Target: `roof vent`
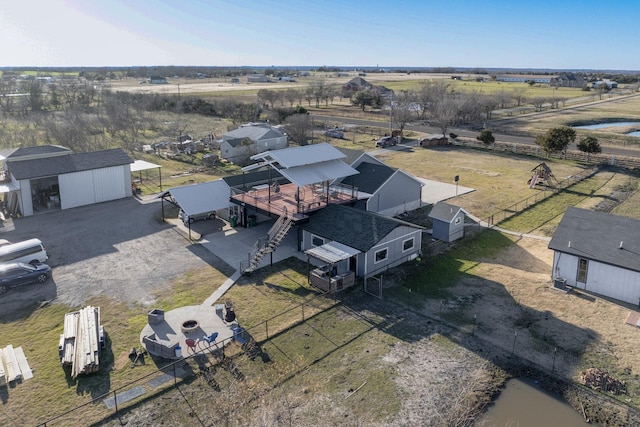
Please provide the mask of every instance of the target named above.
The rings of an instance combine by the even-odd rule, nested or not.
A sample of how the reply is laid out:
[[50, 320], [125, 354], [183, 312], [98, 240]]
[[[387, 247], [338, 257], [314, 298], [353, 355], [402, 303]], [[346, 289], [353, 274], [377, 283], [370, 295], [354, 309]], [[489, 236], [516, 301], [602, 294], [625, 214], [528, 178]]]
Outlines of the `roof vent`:
[[568, 241], [568, 248], [571, 248], [571, 241]]
[[619, 249], [623, 249], [623, 241], [621, 241], [619, 247]]

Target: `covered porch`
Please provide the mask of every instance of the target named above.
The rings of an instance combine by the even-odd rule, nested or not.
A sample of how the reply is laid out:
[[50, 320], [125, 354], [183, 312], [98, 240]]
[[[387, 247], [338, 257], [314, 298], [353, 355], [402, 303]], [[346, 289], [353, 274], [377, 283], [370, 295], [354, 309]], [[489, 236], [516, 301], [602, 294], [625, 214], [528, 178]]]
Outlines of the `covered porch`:
[[[328, 292], [336, 292], [350, 287], [355, 284], [357, 256], [361, 251], [350, 247], [335, 241], [304, 251], [308, 260], [308, 281], [311, 285]], [[313, 264], [314, 265], [319, 264], [312, 269], [312, 257], [319, 262]]]

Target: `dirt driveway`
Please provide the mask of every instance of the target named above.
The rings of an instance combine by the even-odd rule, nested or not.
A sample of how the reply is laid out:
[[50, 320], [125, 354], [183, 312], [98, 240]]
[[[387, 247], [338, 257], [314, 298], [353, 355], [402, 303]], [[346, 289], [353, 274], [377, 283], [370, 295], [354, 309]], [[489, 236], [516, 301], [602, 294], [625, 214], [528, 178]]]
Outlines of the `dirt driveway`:
[[0, 313], [5, 314], [39, 302], [54, 300], [75, 307], [85, 304], [88, 298], [98, 295], [105, 295], [129, 303], [140, 303], [148, 306], [154, 303], [154, 293], [167, 287], [170, 280], [190, 270], [207, 264], [216, 265], [220, 261], [202, 246], [190, 243], [174, 226], [161, 222], [161, 202], [143, 203], [133, 197], [120, 200], [55, 212], [50, 212], [6, 222], [0, 230], [0, 237], [15, 242], [35, 237], [41, 239], [46, 247], [50, 257], [48, 262], [53, 268], [53, 279], [42, 285], [27, 285], [12, 290], [0, 299]]

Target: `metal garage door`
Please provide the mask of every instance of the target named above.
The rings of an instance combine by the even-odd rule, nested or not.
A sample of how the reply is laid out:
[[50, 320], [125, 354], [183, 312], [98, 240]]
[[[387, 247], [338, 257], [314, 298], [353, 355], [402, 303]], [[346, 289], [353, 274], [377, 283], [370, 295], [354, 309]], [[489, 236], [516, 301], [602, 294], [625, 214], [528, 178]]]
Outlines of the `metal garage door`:
[[61, 208], [65, 209], [118, 199], [127, 197], [125, 182], [125, 174], [122, 166], [117, 166], [113, 167], [105, 168], [60, 175], [59, 182], [61, 202]]

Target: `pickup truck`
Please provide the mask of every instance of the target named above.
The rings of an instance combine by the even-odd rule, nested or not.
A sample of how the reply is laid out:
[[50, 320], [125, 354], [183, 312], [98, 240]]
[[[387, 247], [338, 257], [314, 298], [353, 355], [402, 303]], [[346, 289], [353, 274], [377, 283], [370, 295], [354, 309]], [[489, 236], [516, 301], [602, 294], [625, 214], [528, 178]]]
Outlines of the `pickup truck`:
[[397, 137], [389, 136], [385, 136], [381, 138], [376, 142], [376, 147], [382, 147], [393, 146], [397, 144]]

